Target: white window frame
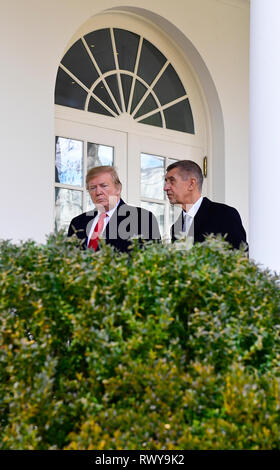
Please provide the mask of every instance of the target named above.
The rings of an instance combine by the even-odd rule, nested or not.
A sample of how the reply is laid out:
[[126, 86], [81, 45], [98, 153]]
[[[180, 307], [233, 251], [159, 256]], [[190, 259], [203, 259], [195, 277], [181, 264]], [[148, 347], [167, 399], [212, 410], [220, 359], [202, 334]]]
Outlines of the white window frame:
[[[202, 168], [203, 156], [208, 155], [208, 174], [211, 174], [211, 156], [209, 151], [211, 138], [208, 122], [209, 122], [204, 99], [201, 89], [191, 68], [180, 50], [157, 28], [135, 15], [114, 12], [110, 12], [90, 19], [73, 37], [66, 47], [65, 52], [80, 38], [91, 31], [104, 28], [117, 28], [126, 29], [145, 38], [161, 51], [167, 59], [172, 58], [172, 64], [179, 76], [187, 92], [193, 114], [195, 135], [140, 123], [139, 118], [135, 120], [130, 114], [125, 112], [116, 117], [112, 117], [57, 105], [55, 105], [55, 135], [74, 139], [87, 141], [115, 147], [115, 165], [118, 170], [123, 186], [122, 196], [130, 204], [141, 205], [140, 186], [140, 156], [142, 152], [174, 159], [190, 159], [196, 161]], [[211, 195], [211, 179], [207, 178], [204, 183], [203, 195]], [[165, 204], [166, 224], [168, 223], [168, 208]], [[104, 82], [105, 74], [97, 79]], [[114, 143], [117, 135], [119, 135], [119, 143]], [[135, 82], [136, 74], [134, 70], [133, 78]], [[131, 106], [132, 94], [128, 102]], [[134, 108], [134, 114], [138, 111]], [[69, 188], [67, 184], [63, 186]], [[165, 231], [169, 230], [165, 226]]]

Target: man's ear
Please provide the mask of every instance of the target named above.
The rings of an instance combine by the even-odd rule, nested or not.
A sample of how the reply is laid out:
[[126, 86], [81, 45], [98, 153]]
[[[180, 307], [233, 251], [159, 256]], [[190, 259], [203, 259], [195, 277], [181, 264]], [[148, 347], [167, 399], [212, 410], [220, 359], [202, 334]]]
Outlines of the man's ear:
[[188, 189], [191, 190], [192, 190], [196, 187], [197, 183], [197, 179], [194, 177], [190, 177], [188, 180]]

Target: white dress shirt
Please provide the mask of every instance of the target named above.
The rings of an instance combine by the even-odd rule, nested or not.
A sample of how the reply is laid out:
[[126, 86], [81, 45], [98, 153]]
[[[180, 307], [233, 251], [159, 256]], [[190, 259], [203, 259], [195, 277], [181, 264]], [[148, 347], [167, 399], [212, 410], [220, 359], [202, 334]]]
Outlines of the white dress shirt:
[[[104, 220], [104, 224], [102, 232], [100, 235], [101, 236], [104, 232], [105, 229], [111, 218], [118, 206], [120, 202], [120, 200], [119, 200], [115, 207], [108, 211], [106, 211], [107, 216]], [[89, 243], [89, 242], [94, 231], [96, 225], [98, 221], [101, 214], [101, 213], [99, 210], [96, 216], [93, 220], [93, 221], [88, 237], [87, 244], [87, 248]]]
[[184, 223], [183, 224], [183, 232], [187, 232], [185, 233], [188, 234], [194, 218], [199, 209], [203, 199], [202, 195], [192, 206], [187, 212], [183, 210]]

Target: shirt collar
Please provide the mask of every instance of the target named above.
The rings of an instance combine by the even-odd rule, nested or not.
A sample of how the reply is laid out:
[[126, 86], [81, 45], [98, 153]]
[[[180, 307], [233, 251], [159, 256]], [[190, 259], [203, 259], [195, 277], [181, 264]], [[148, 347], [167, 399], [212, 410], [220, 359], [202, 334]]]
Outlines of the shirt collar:
[[188, 212], [183, 211], [184, 215], [185, 218], [186, 214], [191, 217], [194, 218], [199, 209], [203, 199], [202, 195], [192, 206], [188, 211]]
[[[108, 211], [106, 211], [107, 217], [110, 219], [115, 211], [119, 205], [120, 203], [120, 199], [117, 204], [114, 206], [116, 207], [114, 207]], [[99, 210], [97, 215], [98, 217], [102, 214], [101, 213]]]

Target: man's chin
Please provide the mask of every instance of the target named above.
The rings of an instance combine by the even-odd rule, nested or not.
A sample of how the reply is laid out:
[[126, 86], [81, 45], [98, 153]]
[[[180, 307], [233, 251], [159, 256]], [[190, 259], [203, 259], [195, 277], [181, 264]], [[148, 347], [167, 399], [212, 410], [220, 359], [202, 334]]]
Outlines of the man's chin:
[[177, 201], [173, 198], [168, 198], [171, 205], [173, 205], [177, 203]]
[[108, 209], [108, 204], [105, 203], [105, 200], [104, 203], [102, 202], [103, 203], [99, 202], [97, 203], [96, 201], [95, 205], [96, 209], [100, 212], [103, 213], [101, 212], [106, 212]]

